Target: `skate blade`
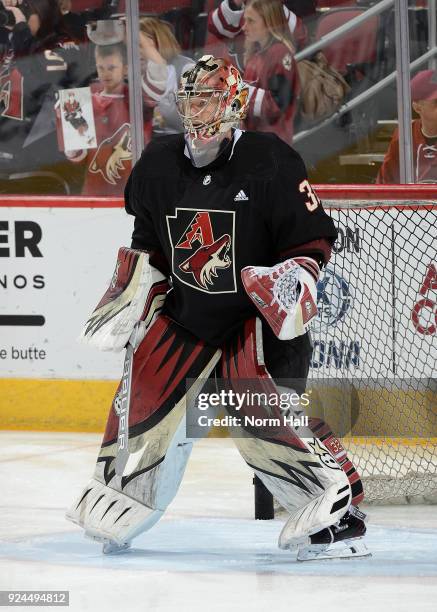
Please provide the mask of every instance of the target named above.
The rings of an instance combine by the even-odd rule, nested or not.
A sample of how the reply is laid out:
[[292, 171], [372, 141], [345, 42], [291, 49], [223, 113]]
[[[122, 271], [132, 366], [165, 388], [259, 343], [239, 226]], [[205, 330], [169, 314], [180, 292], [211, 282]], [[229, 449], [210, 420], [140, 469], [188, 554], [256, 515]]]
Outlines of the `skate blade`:
[[298, 550], [297, 561], [326, 560], [361, 558], [367, 558], [372, 556], [371, 552], [367, 549], [366, 544], [358, 539], [340, 541], [333, 544], [324, 544], [310, 545]]
[[129, 550], [131, 546], [130, 541], [120, 545], [113, 541], [107, 540], [103, 544], [102, 552], [106, 555], [116, 555], [124, 553]]
[[91, 530], [87, 530], [84, 534], [86, 538], [93, 540], [93, 541], [101, 543], [103, 546], [102, 550], [103, 554], [112, 555], [122, 553], [128, 550], [131, 546], [131, 542], [118, 542], [107, 537], [98, 532]]

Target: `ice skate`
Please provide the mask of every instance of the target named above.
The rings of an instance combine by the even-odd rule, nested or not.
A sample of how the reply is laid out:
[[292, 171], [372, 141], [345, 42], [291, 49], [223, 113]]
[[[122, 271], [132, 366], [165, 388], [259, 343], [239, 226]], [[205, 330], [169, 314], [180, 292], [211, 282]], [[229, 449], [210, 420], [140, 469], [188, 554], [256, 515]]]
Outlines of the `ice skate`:
[[314, 534], [309, 536], [310, 544], [299, 546], [297, 557], [297, 561], [305, 561], [327, 559], [341, 559], [357, 557], [368, 557], [372, 555], [362, 540], [366, 532], [365, 519], [365, 514], [352, 506], [350, 510], [335, 524]]
[[122, 544], [118, 544], [117, 542], [110, 540], [105, 540], [103, 543], [102, 553], [108, 555], [115, 555], [127, 552], [131, 547], [131, 542], [126, 542]]
[[100, 543], [102, 544], [102, 550], [103, 554], [112, 555], [122, 553], [130, 549], [131, 545], [131, 541], [127, 541], [123, 542], [117, 541], [108, 537], [104, 537], [97, 532], [93, 530], [85, 530], [85, 537]]

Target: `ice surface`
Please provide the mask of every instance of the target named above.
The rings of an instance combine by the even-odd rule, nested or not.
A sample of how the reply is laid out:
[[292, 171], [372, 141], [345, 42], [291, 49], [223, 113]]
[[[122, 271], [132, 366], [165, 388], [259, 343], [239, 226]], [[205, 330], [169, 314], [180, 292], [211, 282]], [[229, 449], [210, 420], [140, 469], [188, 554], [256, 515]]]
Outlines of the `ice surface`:
[[162, 521], [150, 531], [137, 538], [129, 552], [116, 556], [102, 556], [99, 545], [84, 538], [81, 529], [65, 521], [64, 512], [91, 475], [101, 437], [89, 434], [65, 434], [0, 432], [0, 472], [2, 496], [0, 500], [0, 589], [53, 589], [70, 590], [70, 610], [111, 611], [159, 611], [272, 610], [297, 610], [303, 605], [325, 611], [346, 609], [380, 611], [437, 611], [437, 511], [435, 507], [370, 508], [367, 544], [374, 554], [371, 559], [297, 563], [292, 553], [277, 549], [276, 541], [284, 520], [254, 521], [251, 473], [229, 440], [203, 440], [196, 445], [179, 493]]

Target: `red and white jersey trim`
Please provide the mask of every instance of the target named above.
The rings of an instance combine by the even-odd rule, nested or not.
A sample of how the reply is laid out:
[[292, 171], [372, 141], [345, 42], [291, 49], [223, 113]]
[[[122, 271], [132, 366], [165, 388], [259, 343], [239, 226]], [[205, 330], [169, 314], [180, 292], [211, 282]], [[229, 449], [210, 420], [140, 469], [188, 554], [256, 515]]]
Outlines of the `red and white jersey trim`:
[[261, 88], [258, 88], [252, 85], [248, 85], [249, 91], [249, 103], [252, 108], [252, 114], [257, 117], [261, 117], [262, 111], [262, 106], [265, 94], [265, 90]]
[[[230, 8], [228, 0], [224, 0], [212, 13], [212, 22], [218, 33], [223, 36], [229, 38], [234, 38], [237, 33], [241, 30], [243, 24], [244, 14], [244, 10], [233, 10]], [[290, 31], [293, 34], [296, 28], [297, 22], [297, 16], [284, 5], [284, 13], [287, 20]]]
[[219, 34], [229, 38], [234, 38], [237, 33], [241, 30], [244, 11], [242, 10], [238, 11], [234, 11], [230, 8], [228, 0], [224, 0], [219, 6], [218, 8], [213, 11], [212, 18], [213, 23]]
[[293, 34], [296, 28], [297, 22], [297, 16], [285, 6], [284, 7], [284, 13], [288, 22], [288, 25], [291, 33]]
[[[142, 83], [143, 89], [147, 96], [155, 101], [159, 101], [161, 97], [165, 94], [167, 86], [168, 74], [168, 68], [165, 66], [162, 67], [152, 62], [148, 62], [148, 66], [143, 76]], [[165, 76], [164, 72], [161, 68], [165, 68]]]

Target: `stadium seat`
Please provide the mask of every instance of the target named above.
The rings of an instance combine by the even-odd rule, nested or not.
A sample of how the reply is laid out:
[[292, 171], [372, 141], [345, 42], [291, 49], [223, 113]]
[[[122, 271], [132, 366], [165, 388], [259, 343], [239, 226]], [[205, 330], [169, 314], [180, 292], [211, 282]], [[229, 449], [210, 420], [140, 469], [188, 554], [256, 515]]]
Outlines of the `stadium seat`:
[[[358, 65], [372, 70], [379, 59], [378, 54], [378, 43], [379, 17], [375, 15], [362, 24], [345, 34], [340, 38], [332, 42], [323, 49], [329, 63], [345, 76], [349, 73], [349, 66]], [[316, 41], [327, 34], [347, 23], [352, 19], [363, 13], [365, 9], [341, 7], [343, 8], [330, 10], [319, 17], [316, 29]]]
[[[346, 103], [368, 90], [384, 76], [387, 67], [384, 55], [385, 25], [384, 16], [374, 16], [367, 21], [333, 41], [322, 49], [330, 65], [336, 68], [345, 78], [351, 87]], [[385, 90], [377, 93], [358, 106], [352, 108], [324, 129], [305, 141], [298, 151], [308, 158], [308, 163], [315, 165], [322, 159], [335, 159], [335, 165], [339, 162], [335, 157], [338, 153], [357, 154], [372, 153], [372, 136], [376, 128], [378, 119], [382, 114], [381, 108], [392, 104], [392, 95]], [[319, 13], [315, 33], [315, 41], [337, 29], [365, 11], [365, 7], [340, 7]], [[324, 144], [319, 155], [316, 148], [321, 140]]]

